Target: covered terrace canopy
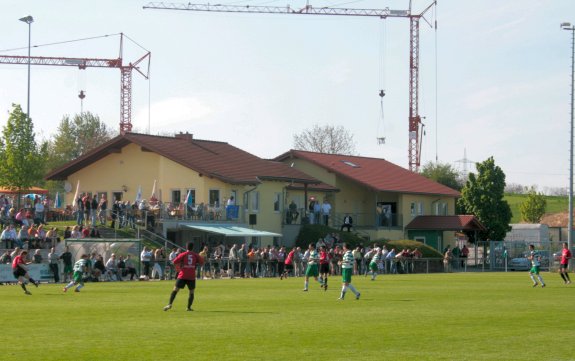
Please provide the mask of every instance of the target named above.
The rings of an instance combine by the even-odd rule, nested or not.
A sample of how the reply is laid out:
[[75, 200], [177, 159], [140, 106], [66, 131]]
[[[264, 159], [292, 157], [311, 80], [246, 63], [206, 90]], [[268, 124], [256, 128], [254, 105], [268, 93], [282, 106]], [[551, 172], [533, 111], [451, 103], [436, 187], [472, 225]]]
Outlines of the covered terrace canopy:
[[19, 194], [30, 194], [28, 193], [37, 194], [47, 194], [48, 190], [33, 186], [33, 187], [26, 188], [20, 189], [12, 189], [1, 187], [0, 188], [0, 194], [8, 194], [12, 195]]
[[221, 235], [225, 237], [280, 237], [283, 235], [277, 233], [262, 231], [244, 227], [223, 225], [185, 225], [187, 227], [205, 232], [210, 233]]

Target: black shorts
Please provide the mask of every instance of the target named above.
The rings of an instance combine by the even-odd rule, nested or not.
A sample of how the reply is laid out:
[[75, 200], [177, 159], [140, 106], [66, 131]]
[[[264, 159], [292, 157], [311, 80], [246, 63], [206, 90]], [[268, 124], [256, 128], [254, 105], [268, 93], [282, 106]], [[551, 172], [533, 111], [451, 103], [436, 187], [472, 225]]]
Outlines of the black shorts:
[[13, 270], [13, 274], [16, 279], [17, 279], [22, 276], [25, 276], [27, 272], [23, 269], [21, 267], [17, 267], [17, 268]]
[[568, 264], [560, 264], [560, 270], [567, 270], [568, 268]]
[[293, 264], [285, 264], [285, 270], [289, 271], [293, 270], [294, 266], [293, 268]]
[[181, 289], [185, 287], [186, 285], [190, 290], [194, 290], [196, 286], [196, 281], [195, 279], [193, 280], [177, 279], [175, 285], [177, 288]]
[[324, 263], [326, 264], [320, 264], [320, 268], [319, 273], [322, 274], [330, 273], [330, 268], [328, 263]]

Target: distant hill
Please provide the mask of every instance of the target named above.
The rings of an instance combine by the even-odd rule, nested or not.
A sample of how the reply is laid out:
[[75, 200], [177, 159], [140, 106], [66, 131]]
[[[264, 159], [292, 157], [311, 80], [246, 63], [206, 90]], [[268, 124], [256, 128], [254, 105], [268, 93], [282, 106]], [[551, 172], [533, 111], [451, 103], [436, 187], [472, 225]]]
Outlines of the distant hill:
[[[505, 194], [504, 198], [510, 206], [512, 213], [512, 218], [511, 223], [521, 223], [521, 216], [519, 206], [522, 203], [527, 199], [527, 195], [519, 194]], [[565, 212], [568, 210], [568, 197], [564, 196], [545, 196], [547, 203], [546, 210], [546, 214], [552, 214], [556, 213]]]

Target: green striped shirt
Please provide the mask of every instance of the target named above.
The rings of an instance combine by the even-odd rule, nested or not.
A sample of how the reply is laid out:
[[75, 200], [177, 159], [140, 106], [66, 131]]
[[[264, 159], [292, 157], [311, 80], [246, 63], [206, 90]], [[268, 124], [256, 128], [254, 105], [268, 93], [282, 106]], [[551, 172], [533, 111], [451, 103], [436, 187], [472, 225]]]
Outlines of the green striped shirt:
[[353, 268], [354, 258], [352, 253], [353, 252], [349, 250], [344, 253], [341, 267], [345, 269], [349, 269]]

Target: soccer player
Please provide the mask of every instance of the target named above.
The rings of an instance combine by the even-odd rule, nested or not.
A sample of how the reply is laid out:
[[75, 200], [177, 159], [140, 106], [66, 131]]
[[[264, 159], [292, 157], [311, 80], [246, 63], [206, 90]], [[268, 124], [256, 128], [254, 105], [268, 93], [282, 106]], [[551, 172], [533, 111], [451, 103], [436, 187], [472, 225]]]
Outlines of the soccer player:
[[175, 258], [173, 262], [177, 272], [177, 277], [175, 285], [169, 299], [169, 303], [162, 310], [166, 311], [170, 310], [179, 290], [187, 286], [189, 290], [189, 295], [188, 300], [187, 311], [193, 311], [191, 307], [194, 300], [194, 292], [196, 284], [196, 266], [202, 266], [204, 263], [204, 259], [197, 253], [193, 252], [193, 242], [188, 242], [187, 247], [187, 251], [181, 253]]
[[382, 255], [380, 247], [376, 247], [373, 252], [372, 255], [373, 255], [369, 265], [369, 269], [372, 276], [370, 281], [374, 281], [377, 275], [379, 266], [380, 266], [381, 258]]
[[309, 279], [311, 276], [317, 281], [321, 283], [318, 279], [319, 273], [318, 267], [319, 255], [314, 246], [311, 242], [308, 247], [309, 252], [309, 256], [306, 269], [304, 287], [303, 291], [308, 291]]
[[534, 245], [530, 244], [529, 247], [530, 253], [528, 257], [532, 264], [532, 267], [530, 271], [530, 278], [532, 279], [533, 283], [533, 287], [537, 287], [538, 283], [535, 278], [536, 275], [541, 284], [541, 288], [546, 286], [540, 274], [539, 275], [540, 269], [540, 265], [541, 265], [540, 261], [541, 257], [538, 252], [534, 250]]
[[295, 246], [288, 254], [284, 263], [285, 264], [284, 271], [280, 277], [280, 281], [284, 278], [288, 279], [287, 278], [291, 270], [292, 273], [294, 269], [294, 261], [296, 250]]
[[357, 300], [359, 300], [361, 294], [355, 288], [351, 283], [351, 278], [352, 278], [354, 258], [351, 250], [348, 248], [346, 243], [343, 243], [343, 249], [344, 253], [343, 258], [341, 262], [342, 272], [342, 287], [341, 294], [338, 300], [344, 300], [347, 289], [350, 289], [355, 295]]
[[24, 291], [26, 295], [31, 295], [31, 292], [28, 291], [25, 284], [29, 281], [33, 283], [37, 288], [40, 282], [35, 280], [29, 276], [27, 265], [31, 264], [33, 262], [27, 262], [26, 259], [28, 253], [26, 250], [22, 250], [19, 255], [15, 256], [12, 265], [13, 274]]
[[88, 254], [82, 254], [80, 260], [76, 261], [73, 267], [73, 279], [63, 288], [63, 292], [67, 292], [68, 289], [76, 285], [75, 292], [80, 292], [80, 289], [84, 287], [83, 277], [85, 273], [89, 272], [89, 265]]
[[569, 284], [571, 283], [570, 278], [568, 274], [568, 267], [569, 261], [572, 257], [571, 251], [569, 250], [567, 241], [563, 243], [563, 248], [561, 256], [560, 267], [560, 274], [565, 284]]
[[325, 246], [321, 246], [320, 249], [319, 264], [320, 282], [322, 285], [320, 286], [324, 288], [324, 291], [327, 291], [328, 285], [327, 286], [328, 280], [328, 276], [330, 272], [330, 258]]

